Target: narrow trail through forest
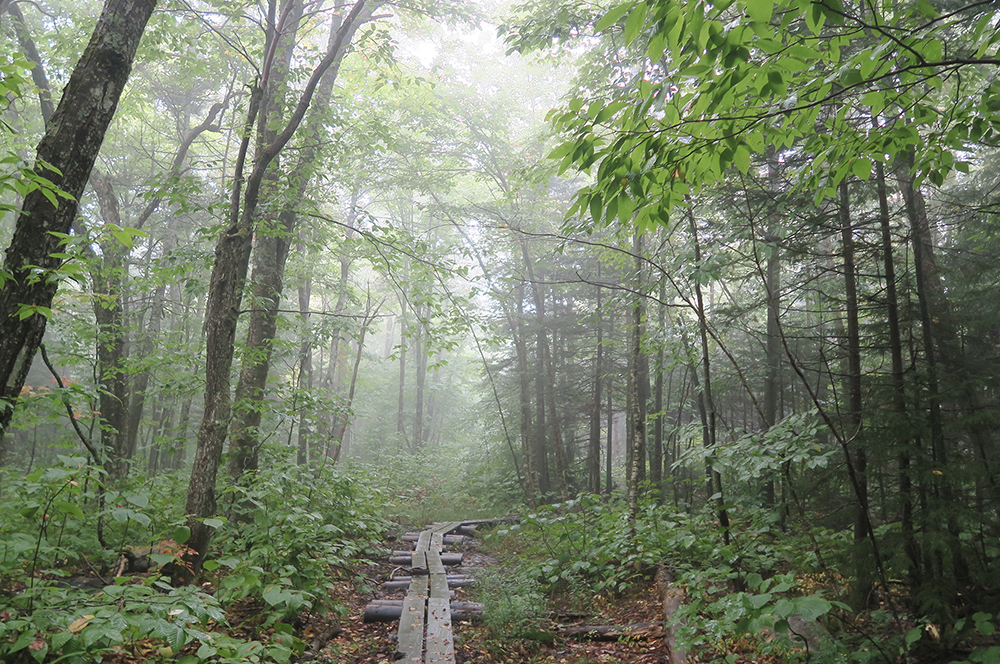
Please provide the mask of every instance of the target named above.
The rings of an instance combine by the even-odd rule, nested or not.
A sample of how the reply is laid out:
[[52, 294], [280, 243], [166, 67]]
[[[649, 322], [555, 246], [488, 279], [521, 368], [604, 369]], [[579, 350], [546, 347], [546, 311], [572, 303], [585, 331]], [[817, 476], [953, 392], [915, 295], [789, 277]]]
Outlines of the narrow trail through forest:
[[341, 632], [328, 651], [347, 664], [382, 664], [390, 661], [417, 664], [498, 664], [502, 662], [615, 662], [621, 664], [651, 664], [671, 661], [663, 642], [660, 601], [653, 586], [612, 603], [596, 601], [589, 607], [577, 607], [555, 603], [534, 634], [537, 641], [519, 641], [510, 637], [502, 646], [484, 622], [484, 613], [497, 608], [474, 600], [477, 578], [484, 574], [498, 574], [502, 577], [511, 572], [499, 558], [480, 549], [481, 539], [487, 529], [506, 519], [481, 519], [433, 523], [420, 532], [407, 532], [386, 542], [392, 549], [412, 544], [412, 550], [392, 550], [372, 575], [380, 580], [369, 599], [355, 596]]

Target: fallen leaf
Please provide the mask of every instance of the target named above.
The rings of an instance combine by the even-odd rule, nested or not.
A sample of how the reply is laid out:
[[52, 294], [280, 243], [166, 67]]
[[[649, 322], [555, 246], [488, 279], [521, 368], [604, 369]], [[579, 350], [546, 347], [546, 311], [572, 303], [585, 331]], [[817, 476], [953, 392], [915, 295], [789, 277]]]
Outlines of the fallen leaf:
[[84, 629], [94, 617], [94, 615], [86, 615], [81, 618], [73, 622], [68, 628], [69, 632], [74, 634], [78, 633]]

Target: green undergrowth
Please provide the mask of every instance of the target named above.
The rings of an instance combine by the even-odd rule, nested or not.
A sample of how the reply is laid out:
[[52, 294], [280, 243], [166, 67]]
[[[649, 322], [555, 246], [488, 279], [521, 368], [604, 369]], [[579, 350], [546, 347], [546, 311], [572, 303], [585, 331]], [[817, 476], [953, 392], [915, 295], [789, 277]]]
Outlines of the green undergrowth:
[[550, 646], [556, 637], [544, 628], [548, 613], [548, 601], [539, 582], [516, 567], [478, 569], [472, 595], [475, 600], [483, 604], [482, 631], [476, 635], [484, 649], [499, 660], [515, 659], [522, 654], [536, 652], [544, 644]]
[[[623, 497], [608, 499], [586, 494], [566, 502], [526, 512], [518, 524], [497, 530], [485, 544], [508, 564], [516, 567], [515, 577], [550, 596], [560, 596], [579, 612], [596, 605], [596, 595], [611, 603], [638, 589], [655, 587], [657, 570], [670, 573], [674, 586], [685, 591], [685, 601], [676, 614], [681, 645], [708, 658], [702, 661], [734, 662], [749, 655], [763, 662], [878, 662], [921, 661], [928, 656], [948, 662], [948, 653], [971, 651], [968, 662], [1000, 662], [1000, 650], [981, 639], [992, 634], [993, 616], [980, 611], [978, 620], [963, 620], [945, 627], [906, 613], [902, 606], [883, 605], [878, 611], [854, 612], [843, 600], [848, 590], [845, 576], [823, 564], [824, 560], [846, 559], [850, 543], [843, 536], [819, 528], [798, 533], [780, 531], [777, 517], [769, 512], [730, 506], [732, 522], [727, 544], [712, 511], [684, 513], [646, 498], [632, 524]], [[740, 642], [740, 653], [731, 649], [734, 638]]]
[[[373, 558], [388, 523], [383, 519], [387, 495], [366, 471], [305, 470], [276, 457], [262, 459], [262, 469], [250, 483], [221, 487], [219, 517], [205, 521], [217, 527], [200, 584], [173, 588], [161, 573], [165, 566], [181, 564], [189, 533], [183, 519], [184, 478], [175, 476], [131, 477], [119, 487], [101, 489], [102, 475], [83, 458], [63, 456], [56, 465], [21, 476], [6, 470], [0, 481], [4, 501], [19, 508], [0, 511], [0, 661], [84, 663], [110, 658], [122, 661], [219, 662], [291, 662], [306, 649], [299, 636], [308, 616], [343, 614], [344, 607], [330, 598], [333, 583], [363, 581], [365, 560]], [[128, 561], [141, 572], [122, 571], [123, 561]]]

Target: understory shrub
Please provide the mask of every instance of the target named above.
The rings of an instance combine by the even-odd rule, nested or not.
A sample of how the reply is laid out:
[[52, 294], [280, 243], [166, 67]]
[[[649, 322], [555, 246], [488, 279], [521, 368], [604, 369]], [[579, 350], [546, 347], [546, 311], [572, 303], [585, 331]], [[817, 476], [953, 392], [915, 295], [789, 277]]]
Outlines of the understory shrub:
[[[265, 450], [264, 469], [238, 486], [222, 486], [221, 515], [205, 521], [217, 529], [205, 566], [209, 584], [174, 588], [156, 572], [156, 565], [181, 564], [189, 531], [183, 519], [184, 479], [177, 476], [131, 476], [114, 488], [102, 486], [103, 474], [82, 457], [60, 456], [57, 464], [22, 477], [4, 469], [1, 483], [5, 501], [16, 495], [19, 509], [0, 511], [0, 662], [60, 661], [72, 664], [97, 661], [118, 651], [147, 659], [196, 664], [200, 662], [289, 662], [304, 650], [304, 642], [295, 636], [297, 618], [304, 612], [344, 611], [329, 595], [334, 578], [354, 578], [386, 528], [384, 496], [363, 472], [346, 473], [331, 467], [303, 469]], [[229, 635], [229, 620], [255, 623], [259, 641]], [[144, 559], [152, 571], [139, 576], [129, 574], [123, 562]]]

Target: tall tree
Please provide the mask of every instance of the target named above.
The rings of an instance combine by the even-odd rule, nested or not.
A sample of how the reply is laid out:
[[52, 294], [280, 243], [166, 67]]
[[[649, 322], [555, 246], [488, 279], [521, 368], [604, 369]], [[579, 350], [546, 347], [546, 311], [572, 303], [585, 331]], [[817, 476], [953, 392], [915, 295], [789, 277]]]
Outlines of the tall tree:
[[139, 43], [155, 5], [155, 0], [108, 0], [87, 46], [73, 71], [39, 145], [31, 174], [33, 185], [22, 204], [4, 264], [4, 280], [0, 290], [0, 376], [3, 386], [0, 408], [0, 435], [10, 423], [14, 401], [19, 395], [35, 354], [42, 340], [59, 281], [58, 271], [65, 260], [59, 249], [76, 216], [78, 204], [130, 73]]
[[245, 159], [264, 94], [269, 84], [277, 37], [294, 0], [287, 0], [279, 19], [272, 3], [268, 18], [269, 48], [262, 63], [260, 80], [253, 88], [234, 176], [227, 225], [217, 243], [206, 308], [206, 377], [205, 408], [197, 438], [197, 446], [185, 507], [191, 531], [190, 546], [194, 552], [190, 560], [192, 569], [199, 571], [210, 541], [213, 528], [204, 521], [216, 514], [215, 482], [231, 414], [230, 378], [236, 330], [249, 263], [262, 184], [271, 162], [286, 146], [300, 125], [312, 101], [317, 85], [325, 73], [339, 58], [342, 46], [366, 10], [366, 0], [358, 0], [344, 19], [340, 29], [320, 61], [316, 64], [289, 117], [270, 141], [257, 145], [250, 174], [244, 175]]

